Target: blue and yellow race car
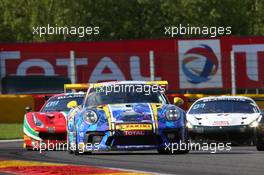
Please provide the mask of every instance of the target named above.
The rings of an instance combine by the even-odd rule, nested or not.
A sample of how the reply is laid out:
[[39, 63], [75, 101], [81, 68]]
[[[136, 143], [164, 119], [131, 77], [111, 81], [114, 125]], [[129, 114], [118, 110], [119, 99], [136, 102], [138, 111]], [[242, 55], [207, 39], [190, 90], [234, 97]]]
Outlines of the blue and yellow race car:
[[88, 90], [82, 105], [71, 110], [68, 115], [67, 131], [68, 149], [70, 153], [80, 154], [81, 153], [92, 153], [93, 151], [110, 150], [136, 150], [157, 149], [159, 153], [167, 154], [168, 153], [188, 153], [188, 149], [179, 149], [181, 144], [186, 144], [188, 141], [188, 135], [186, 125], [186, 116], [184, 111], [178, 107], [183, 101], [177, 97], [174, 100], [174, 104], [170, 104], [164, 92], [168, 83], [165, 81], [120, 81], [116, 82], [108, 82], [92, 84], [88, 84]]

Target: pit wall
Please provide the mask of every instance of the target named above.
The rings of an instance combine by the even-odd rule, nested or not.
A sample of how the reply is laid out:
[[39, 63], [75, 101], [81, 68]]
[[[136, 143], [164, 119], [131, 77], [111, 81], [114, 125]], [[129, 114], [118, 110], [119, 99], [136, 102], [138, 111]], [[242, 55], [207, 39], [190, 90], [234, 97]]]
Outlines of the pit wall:
[[[42, 95], [0, 95], [0, 123], [22, 123], [25, 112], [25, 107], [30, 106], [32, 107], [33, 111], [39, 111], [44, 103], [45, 103], [45, 98], [46, 94]], [[197, 94], [167, 94], [168, 98], [171, 102], [173, 101], [173, 97], [180, 97], [184, 100], [184, 104], [180, 106], [182, 109], [187, 110], [191, 106], [194, 101], [198, 99], [204, 97], [211, 96], [213, 95]], [[256, 102], [259, 105], [260, 109], [264, 109], [264, 94], [243, 94], [240, 96], [245, 96], [253, 98]]]

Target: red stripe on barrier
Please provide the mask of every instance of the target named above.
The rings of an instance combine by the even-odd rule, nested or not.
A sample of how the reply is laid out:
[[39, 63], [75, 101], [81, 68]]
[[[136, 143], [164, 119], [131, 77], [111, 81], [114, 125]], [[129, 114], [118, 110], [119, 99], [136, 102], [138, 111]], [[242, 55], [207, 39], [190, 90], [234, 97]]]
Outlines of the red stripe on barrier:
[[111, 169], [94, 167], [90, 166], [79, 166], [69, 165], [65, 165], [63, 166], [20, 166], [14, 167], [0, 168], [0, 172], [14, 173], [17, 174], [37, 175], [51, 175], [49, 174], [58, 175], [67, 175], [76, 174], [74, 175], [81, 174], [109, 174], [122, 173], [126, 173], [126, 171], [115, 170]]

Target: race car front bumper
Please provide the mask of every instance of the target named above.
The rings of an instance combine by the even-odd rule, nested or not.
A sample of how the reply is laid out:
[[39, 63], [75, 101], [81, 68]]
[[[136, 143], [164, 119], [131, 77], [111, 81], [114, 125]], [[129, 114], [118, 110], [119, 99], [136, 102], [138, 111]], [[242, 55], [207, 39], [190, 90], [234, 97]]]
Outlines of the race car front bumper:
[[175, 143], [184, 142], [188, 140], [186, 131], [187, 132], [186, 128], [178, 128], [174, 129], [170, 128], [171, 129], [166, 129], [160, 130], [156, 133], [151, 130], [142, 132], [138, 130], [132, 131], [128, 134], [124, 131], [108, 131], [86, 132], [84, 136], [83, 143], [82, 141], [78, 142], [85, 146], [86, 151], [90, 151], [113, 150], [138, 150], [155, 149], [164, 148], [170, 143]]
[[250, 144], [254, 139], [256, 128], [254, 127], [250, 127], [246, 125], [241, 125], [237, 126], [194, 126], [191, 128], [189, 128], [189, 132], [191, 140], [202, 141], [200, 140], [207, 141], [226, 142], [230, 142], [238, 144]]
[[37, 149], [43, 147], [48, 147], [46, 148], [53, 147], [55, 143], [55, 145], [57, 145], [62, 143], [66, 143], [67, 135], [67, 134], [64, 127], [57, 127], [55, 131], [55, 127], [52, 127], [53, 131], [52, 129], [51, 131], [49, 127], [43, 128], [30, 128], [26, 126], [25, 128], [24, 126], [24, 148], [30, 149], [34, 148]]

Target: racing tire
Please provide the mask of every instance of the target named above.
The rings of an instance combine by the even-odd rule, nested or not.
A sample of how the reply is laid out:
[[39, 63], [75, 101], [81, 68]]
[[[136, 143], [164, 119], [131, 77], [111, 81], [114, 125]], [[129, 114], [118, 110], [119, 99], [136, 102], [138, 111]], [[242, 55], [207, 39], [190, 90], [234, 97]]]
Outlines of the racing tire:
[[77, 144], [77, 131], [74, 123], [74, 127], [75, 135], [74, 133], [75, 138], [74, 136], [75, 149], [73, 151], [74, 155], [78, 155], [82, 154], [79, 152], [79, 148]]
[[264, 151], [264, 145], [262, 144], [257, 144], [256, 148], [257, 148], [258, 151]]
[[73, 154], [74, 152], [75, 151], [71, 150], [71, 146], [70, 145], [68, 133], [67, 134], [67, 150], [69, 154]]
[[159, 149], [157, 150], [159, 154], [185, 154], [189, 153], [189, 150], [188, 149], [184, 150], [181, 150], [172, 152], [171, 150]]
[[169, 150], [161, 149], [159, 149], [157, 150], [159, 154], [171, 154], [173, 153]]
[[76, 149], [73, 151], [75, 155], [91, 155], [92, 153], [92, 151], [88, 151], [82, 152], [79, 151], [79, 148], [76, 141]]
[[74, 151], [74, 155], [80, 155], [80, 153], [77, 145], [76, 148]]
[[80, 153], [82, 152], [79, 151], [79, 147], [77, 143], [77, 138], [76, 140], [77, 136], [77, 133], [75, 129], [75, 147], [76, 147], [74, 151], [73, 150], [74, 155], [82, 155], [83, 154], [88, 155], [92, 154], [92, 151], [88, 151]]
[[29, 147], [24, 148], [28, 151], [34, 151], [33, 148]]
[[73, 151], [74, 153], [74, 155], [80, 155], [81, 153], [79, 151], [79, 147], [77, 143], [77, 137], [76, 139], [77, 135], [76, 137], [77, 134], [75, 132], [75, 150]]
[[174, 152], [174, 154], [188, 154], [189, 152], [189, 150], [187, 148], [186, 150], [182, 150]]
[[76, 137], [77, 133], [75, 130], [75, 147], [76, 147], [74, 151], [73, 150], [75, 156], [76, 155], [80, 155], [85, 154], [89, 154], [89, 152], [80, 152], [79, 147], [79, 145], [77, 143], [77, 138], [76, 140], [77, 136]]
[[35, 148], [34, 150], [32, 146], [29, 146], [25, 145], [24, 148], [26, 151], [37, 151], [40, 150]]
[[93, 153], [91, 151], [87, 151], [82, 154], [88, 155], [91, 155]]

